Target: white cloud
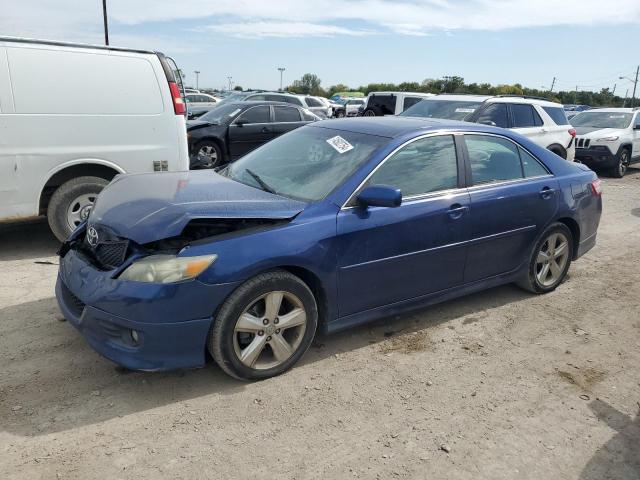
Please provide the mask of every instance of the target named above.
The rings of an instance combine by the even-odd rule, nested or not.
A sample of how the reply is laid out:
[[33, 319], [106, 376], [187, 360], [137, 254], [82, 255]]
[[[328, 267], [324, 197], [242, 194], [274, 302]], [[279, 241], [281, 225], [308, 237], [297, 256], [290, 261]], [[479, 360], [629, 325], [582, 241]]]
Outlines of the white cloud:
[[208, 30], [229, 36], [239, 38], [287, 37], [330, 37], [338, 35], [360, 36], [371, 34], [371, 31], [360, 29], [350, 29], [332, 25], [326, 25], [303, 22], [259, 21], [258, 22], [217, 24], [207, 27]]
[[[530, 27], [640, 24], [640, 0], [630, 0], [483, 0], [317, 0], [311, 1], [285, 0], [108, 0], [110, 24], [125, 29], [140, 25], [150, 25], [155, 32], [162, 32], [164, 22], [180, 21], [184, 29], [207, 29], [216, 33], [240, 38], [363, 35], [372, 33], [421, 36], [435, 32], [448, 32], [458, 30], [498, 30]], [[0, 8], [0, 32], [6, 35], [18, 35], [79, 41], [100, 42], [102, 37], [101, 0], [0, 0], [11, 5]], [[173, 24], [163, 37], [176, 37]], [[144, 42], [144, 33], [134, 32]]]

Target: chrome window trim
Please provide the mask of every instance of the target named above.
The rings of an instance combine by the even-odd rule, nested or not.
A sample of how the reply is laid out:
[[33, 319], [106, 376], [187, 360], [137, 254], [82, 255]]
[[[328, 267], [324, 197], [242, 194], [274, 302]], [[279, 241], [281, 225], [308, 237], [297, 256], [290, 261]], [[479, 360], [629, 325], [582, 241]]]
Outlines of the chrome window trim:
[[[437, 131], [424, 134], [409, 140], [396, 148], [385, 157], [364, 179], [341, 206], [340, 211], [356, 208], [356, 206], [347, 206], [375, 172], [385, 163], [398, 151], [413, 142], [427, 137], [448, 135], [455, 136], [475, 135], [486, 136], [491, 136], [507, 140], [516, 146], [516, 148], [521, 148], [534, 158], [549, 173], [544, 175], [494, 182], [468, 186], [461, 188], [442, 190], [415, 195], [408, 197], [402, 199], [403, 203], [407, 201], [409, 202], [437, 196], [444, 196], [463, 191], [476, 191], [480, 189], [510, 184], [514, 184], [543, 178], [554, 177], [554, 176], [543, 163], [538, 160], [536, 156], [525, 147], [505, 136], [499, 134], [488, 132], [458, 131]], [[460, 153], [456, 150], [456, 158], [460, 159]]]
[[[411, 139], [397, 147], [384, 158], [363, 180], [342, 205], [341, 210], [345, 210], [355, 208], [355, 206], [350, 206], [348, 205], [370, 178], [380, 168], [397, 152], [406, 146], [414, 142], [425, 138], [437, 136], [442, 136], [447, 135], [453, 137], [460, 132], [436, 131], [434, 132], [430, 132]], [[424, 194], [414, 195], [411, 197], [406, 197], [407, 200], [413, 197], [428, 195], [434, 195], [442, 193], [446, 191], [442, 190], [441, 191], [429, 192], [425, 192]], [[456, 163], [459, 157], [457, 150], [456, 151]]]

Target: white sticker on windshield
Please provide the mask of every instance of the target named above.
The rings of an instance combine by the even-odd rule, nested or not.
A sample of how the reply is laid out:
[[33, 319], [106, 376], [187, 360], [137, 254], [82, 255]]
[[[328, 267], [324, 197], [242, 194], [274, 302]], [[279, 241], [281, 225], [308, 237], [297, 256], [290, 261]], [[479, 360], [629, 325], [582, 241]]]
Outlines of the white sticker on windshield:
[[624, 113], [623, 115], [609, 115], [608, 119], [609, 118], [612, 119], [625, 118], [625, 117]]
[[326, 142], [330, 144], [338, 153], [344, 153], [355, 148], [350, 143], [340, 136], [336, 136], [326, 140]]
[[239, 108], [235, 110], [228, 115], [230, 117], [232, 117], [238, 114], [241, 110], [240, 108]]
[[456, 108], [455, 112], [458, 113], [472, 113], [476, 110], [473, 108]]

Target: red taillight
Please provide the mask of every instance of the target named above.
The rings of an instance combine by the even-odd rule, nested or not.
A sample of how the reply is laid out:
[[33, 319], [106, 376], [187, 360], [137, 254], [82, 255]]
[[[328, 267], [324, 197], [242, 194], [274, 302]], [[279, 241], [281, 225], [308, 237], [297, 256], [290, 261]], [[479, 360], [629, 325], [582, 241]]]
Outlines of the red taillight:
[[597, 179], [591, 182], [591, 186], [593, 194], [597, 196], [601, 196], [603, 191], [600, 179]]
[[577, 132], [576, 132], [575, 128], [570, 128], [568, 131], [569, 134], [574, 138], [575, 138]]
[[184, 115], [186, 112], [185, 104], [180, 94], [179, 86], [174, 82], [168, 82], [169, 84], [171, 94], [173, 102], [174, 110], [176, 115]]

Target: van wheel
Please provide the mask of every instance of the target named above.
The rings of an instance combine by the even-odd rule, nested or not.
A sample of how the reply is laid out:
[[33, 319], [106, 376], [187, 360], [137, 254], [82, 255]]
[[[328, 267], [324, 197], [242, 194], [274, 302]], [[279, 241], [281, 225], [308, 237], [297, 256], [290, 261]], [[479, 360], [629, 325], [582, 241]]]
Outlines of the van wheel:
[[276, 376], [288, 370], [299, 360], [309, 347], [315, 335], [318, 319], [317, 304], [311, 291], [301, 279], [285, 271], [278, 270], [261, 274], [249, 280], [236, 289], [223, 304], [215, 318], [208, 338], [208, 348], [214, 359], [223, 371], [236, 378], [246, 380], [257, 380]]
[[58, 187], [52, 196], [48, 206], [47, 212], [48, 222], [52, 231], [58, 240], [64, 241], [78, 225], [87, 220], [90, 212], [100, 192], [109, 182], [103, 178], [90, 176], [85, 176], [72, 179]]

